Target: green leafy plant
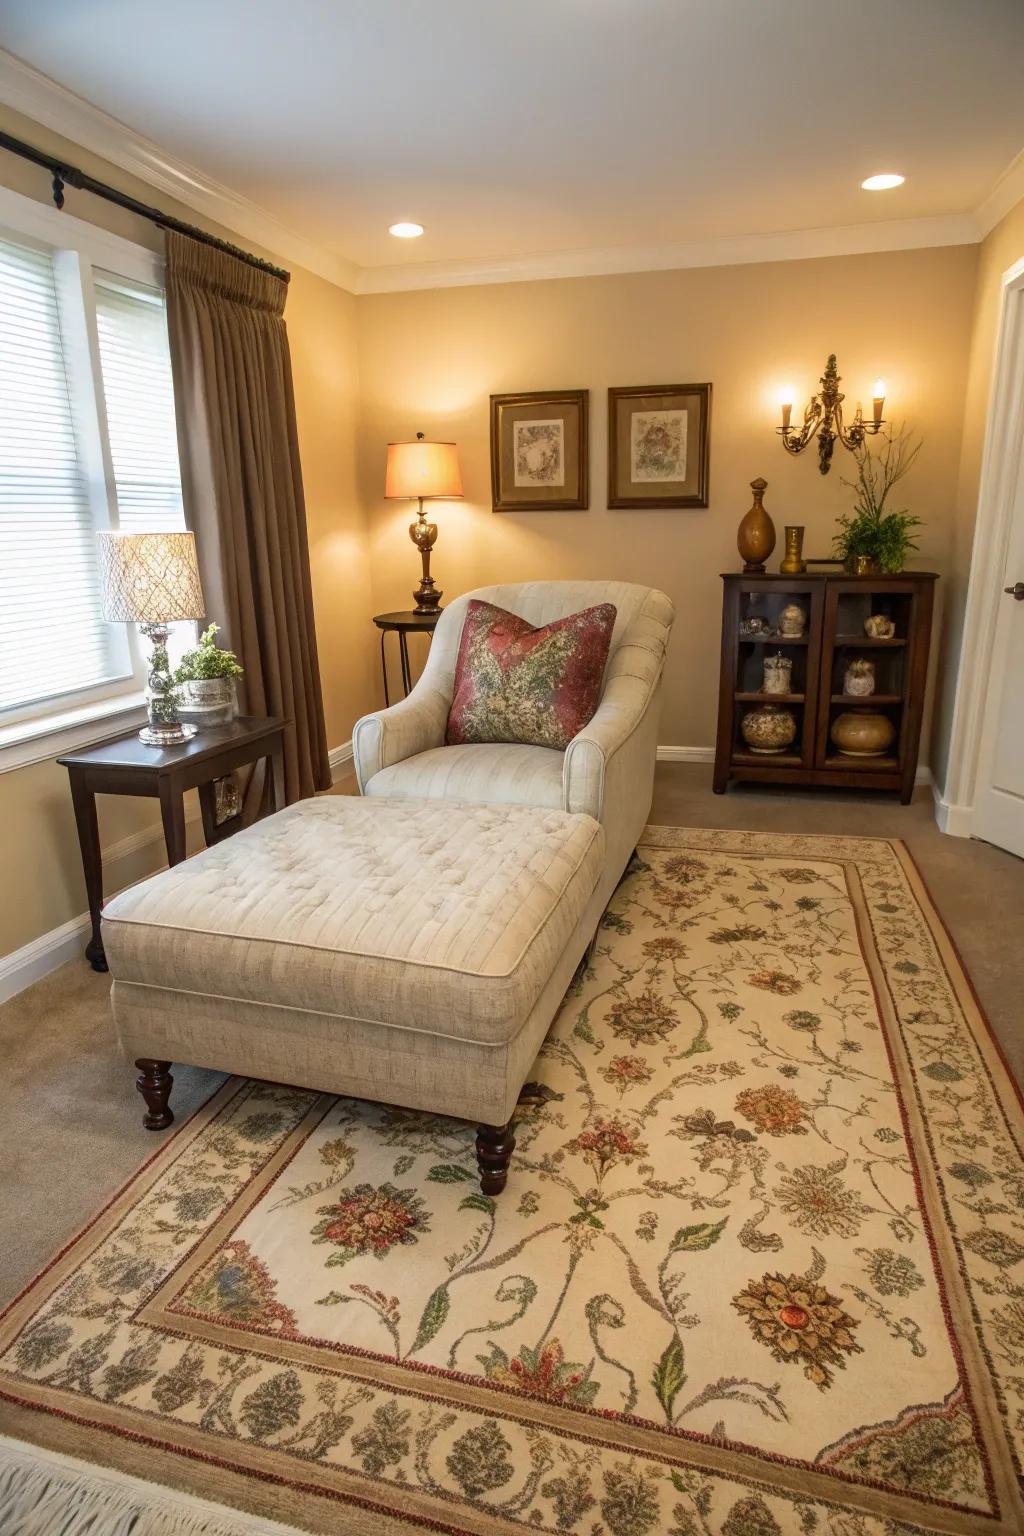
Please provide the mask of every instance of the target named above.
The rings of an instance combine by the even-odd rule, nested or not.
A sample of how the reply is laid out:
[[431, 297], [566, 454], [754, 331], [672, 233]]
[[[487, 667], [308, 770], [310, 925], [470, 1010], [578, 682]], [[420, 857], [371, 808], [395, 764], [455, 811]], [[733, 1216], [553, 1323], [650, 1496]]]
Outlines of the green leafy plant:
[[922, 525], [922, 520], [903, 509], [886, 511], [887, 500], [894, 487], [910, 471], [921, 449], [921, 441], [914, 441], [905, 424], [897, 430], [882, 434], [874, 441], [881, 446], [870, 447], [866, 439], [853, 453], [858, 467], [856, 479], [842, 481], [855, 495], [853, 514], [843, 513], [838, 519], [840, 531], [834, 538], [834, 551], [848, 565], [857, 557], [865, 557], [877, 562], [884, 574], [897, 574], [902, 570], [910, 552], [918, 547], [910, 530]]
[[173, 683], [180, 684], [193, 681], [240, 677], [243, 671], [234, 652], [218, 648], [215, 639], [220, 627], [213, 622], [201, 636], [196, 647], [184, 654], [174, 674]]

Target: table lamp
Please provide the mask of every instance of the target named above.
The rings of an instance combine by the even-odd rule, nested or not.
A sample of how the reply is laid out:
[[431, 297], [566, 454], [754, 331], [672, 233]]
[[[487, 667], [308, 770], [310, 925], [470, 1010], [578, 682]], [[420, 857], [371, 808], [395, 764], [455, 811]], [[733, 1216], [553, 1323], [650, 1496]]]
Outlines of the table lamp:
[[111, 622], [137, 623], [152, 645], [147, 694], [148, 724], [139, 731], [139, 739], [149, 745], [163, 747], [182, 743], [195, 736], [196, 726], [180, 722], [167, 653], [168, 626], [171, 622], [204, 618], [205, 607], [192, 532], [123, 533], [106, 531], [98, 533], [103, 618]]
[[430, 573], [430, 553], [437, 537], [437, 524], [425, 520], [423, 500], [462, 498], [463, 490], [456, 445], [449, 442], [427, 442], [423, 433], [417, 433], [416, 441], [388, 444], [385, 495], [389, 499], [417, 499], [419, 503], [418, 520], [409, 527], [409, 534], [422, 556], [422, 579], [419, 587], [413, 594], [416, 614], [432, 613], [438, 611], [443, 593], [436, 589]]

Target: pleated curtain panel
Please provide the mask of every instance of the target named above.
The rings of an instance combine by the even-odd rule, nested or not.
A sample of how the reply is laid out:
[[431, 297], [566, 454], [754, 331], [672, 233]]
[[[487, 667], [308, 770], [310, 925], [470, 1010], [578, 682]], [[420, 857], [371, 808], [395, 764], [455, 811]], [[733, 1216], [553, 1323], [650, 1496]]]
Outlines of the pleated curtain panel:
[[286, 715], [294, 722], [285, 737], [285, 789], [289, 804], [331, 784], [313, 615], [308, 543], [289, 347], [283, 315], [287, 282], [180, 234], [167, 230], [167, 309], [186, 519], [195, 533], [209, 616], [223, 626], [225, 643], [236, 651], [246, 672], [239, 685], [244, 710], [252, 715]]

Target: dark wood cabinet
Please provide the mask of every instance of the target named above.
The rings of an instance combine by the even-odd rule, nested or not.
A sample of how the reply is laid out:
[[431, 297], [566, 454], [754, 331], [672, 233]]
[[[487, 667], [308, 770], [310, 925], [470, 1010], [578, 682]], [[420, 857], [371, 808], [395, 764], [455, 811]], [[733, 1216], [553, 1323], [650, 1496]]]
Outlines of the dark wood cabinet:
[[[895, 576], [856, 576], [808, 573], [797, 576], [724, 574], [719, 712], [714, 779], [715, 793], [723, 793], [730, 779], [806, 785], [827, 785], [898, 791], [905, 804], [912, 797], [916, 774], [932, 621], [935, 573], [908, 572]], [[895, 729], [892, 745], [880, 756], [860, 756], [841, 751], [831, 736], [838, 715], [867, 710], [885, 716]], [[764, 704], [775, 704], [793, 714], [796, 738], [781, 752], [752, 751], [741, 732], [744, 714]], [[793, 662], [788, 694], [763, 693], [764, 660], [779, 653]], [[876, 683], [872, 695], [852, 696], [844, 692], [846, 667], [857, 658], [873, 663]], [[807, 615], [804, 633], [798, 637], [779, 633], [782, 610], [796, 604]], [[867, 634], [863, 622], [873, 614], [890, 619], [894, 632], [885, 638]]]

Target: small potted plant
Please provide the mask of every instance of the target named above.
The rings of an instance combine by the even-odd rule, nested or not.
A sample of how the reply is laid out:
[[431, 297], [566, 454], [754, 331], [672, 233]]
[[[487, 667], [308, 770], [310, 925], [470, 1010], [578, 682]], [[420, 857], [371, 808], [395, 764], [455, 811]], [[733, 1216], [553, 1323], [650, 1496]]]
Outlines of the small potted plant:
[[213, 622], [201, 636], [197, 645], [185, 653], [174, 674], [174, 682], [180, 693], [179, 717], [200, 727], [231, 722], [236, 712], [235, 681], [243, 672], [234, 652], [221, 649], [216, 645], [215, 637], [220, 627]]
[[857, 467], [857, 480], [842, 483], [855, 492], [854, 513], [843, 513], [838, 519], [840, 531], [834, 538], [835, 551], [850, 573], [855, 575], [894, 574], [901, 572], [911, 551], [918, 547], [910, 532], [923, 521], [903, 510], [886, 511], [887, 499], [893, 488], [912, 468], [922, 445], [913, 441], [904, 425], [897, 431], [881, 436], [881, 446], [873, 451], [866, 440], [854, 451]]

